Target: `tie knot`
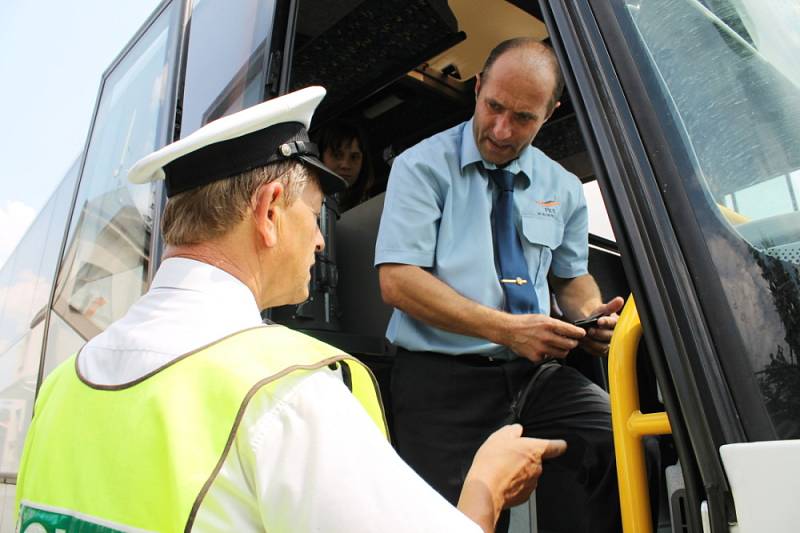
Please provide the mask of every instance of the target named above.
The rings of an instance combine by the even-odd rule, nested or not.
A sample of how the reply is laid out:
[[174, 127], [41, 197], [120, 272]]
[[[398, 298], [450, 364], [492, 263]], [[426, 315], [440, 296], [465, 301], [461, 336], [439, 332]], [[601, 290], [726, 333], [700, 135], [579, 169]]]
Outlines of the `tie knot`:
[[502, 191], [513, 191], [513, 186], [515, 175], [512, 173], [504, 169], [486, 169], [492, 179]]

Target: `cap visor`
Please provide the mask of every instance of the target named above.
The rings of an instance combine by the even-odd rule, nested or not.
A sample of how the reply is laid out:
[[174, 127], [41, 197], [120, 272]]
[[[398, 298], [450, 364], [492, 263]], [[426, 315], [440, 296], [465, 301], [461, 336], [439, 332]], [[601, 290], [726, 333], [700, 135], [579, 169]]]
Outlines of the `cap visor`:
[[319, 170], [319, 181], [323, 193], [327, 195], [343, 191], [347, 188], [347, 183], [344, 179], [324, 165], [317, 157], [305, 154], [298, 156], [302, 161], [311, 165]]

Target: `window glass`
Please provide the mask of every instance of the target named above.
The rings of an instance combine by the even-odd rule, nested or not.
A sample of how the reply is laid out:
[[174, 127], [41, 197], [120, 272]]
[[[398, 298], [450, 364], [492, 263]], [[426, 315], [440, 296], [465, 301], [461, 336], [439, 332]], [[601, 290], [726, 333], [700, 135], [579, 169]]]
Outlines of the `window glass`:
[[18, 257], [14, 274], [15, 282], [15, 291], [16, 338], [23, 336], [34, 323], [43, 320], [55, 274], [56, 266], [78, 170], [77, 160], [46, 203], [19, 244], [16, 253]]
[[46, 342], [46, 346], [43, 377], [47, 377], [58, 365], [75, 353], [84, 345], [85, 341], [75, 330], [55, 313], [51, 311], [50, 322]]
[[[13, 474], [17, 472], [25, 436], [33, 414], [34, 398], [39, 369], [45, 320], [39, 320], [24, 336], [0, 354], [0, 474]], [[55, 313], [51, 313], [44, 375], [47, 376], [59, 363], [76, 352], [84, 344], [84, 339]]]
[[792, 192], [796, 202], [795, 205], [800, 204], [800, 170], [790, 173]]
[[612, 241], [616, 241], [602, 196], [597, 181], [594, 180], [583, 184], [584, 195], [585, 195], [589, 217], [589, 233]]
[[0, 271], [0, 353], [10, 348], [14, 343], [15, 321], [13, 315], [15, 311], [14, 298], [15, 272], [16, 254], [12, 253]]
[[800, 217], [797, 176], [800, 169], [800, 43], [800, 10], [797, 3], [777, 0], [664, 0], [657, 2], [627, 1], [625, 5], [664, 93], [650, 98], [665, 98], [672, 110], [671, 120], [679, 127], [687, 153], [693, 158], [698, 184], [686, 185], [699, 220], [706, 220], [705, 213], [711, 213], [716, 224], [700, 224], [736, 321], [735, 328], [742, 335], [753, 370], [777, 434], [784, 438], [800, 438], [800, 295]]
[[[40, 283], [39, 275], [39, 269], [42, 258], [41, 243], [45, 239], [50, 212], [46, 211], [35, 218], [13, 253], [15, 257], [14, 266], [11, 277], [4, 314], [6, 336], [14, 343], [24, 335], [32, 315], [31, 309], [34, 297], [41, 286], [45, 286], [46, 282]], [[46, 302], [47, 295], [43, 298]]]
[[[3, 265], [0, 265], [0, 325], [4, 322], [3, 318], [6, 298], [8, 291], [7, 286], [8, 288], [11, 272], [11, 268], [7, 266], [13, 260], [13, 256], [10, 256]], [[3, 337], [1, 329], [0, 332], [0, 353], [3, 349]]]
[[58, 280], [54, 310], [85, 339], [91, 338], [124, 313], [145, 289], [155, 187], [150, 185], [130, 185], [126, 178], [128, 170], [138, 159], [165, 144], [171, 111], [166, 104], [169, 95], [172, 49], [171, 28], [175, 27], [175, 4], [170, 4], [113, 69], [104, 81], [92, 130], [64, 257]]
[[33, 401], [38, 373], [44, 322], [41, 322], [0, 354], [0, 474], [15, 474], [18, 469], [25, 433], [32, 417]]
[[76, 161], [69, 170], [23, 237], [0, 275], [0, 302], [5, 302], [0, 308], [0, 473], [12, 474], [16, 472], [23, 438], [31, 416], [41, 356], [44, 321], [58, 255], [66, 224], [66, 219], [75, 184], [78, 166]]
[[236, 2], [221, 0], [204, 0], [194, 2], [189, 31], [190, 39], [187, 58], [181, 129], [181, 136], [185, 137], [209, 121], [246, 108], [261, 102], [264, 94], [266, 63], [265, 50], [269, 50], [275, 0], [244, 0]]
[[[754, 220], [797, 211], [798, 197], [792, 185], [790, 175], [786, 174], [769, 179], [726, 195], [725, 204], [730, 208], [749, 219]], [[770, 198], [772, 201], [763, 201]]]
[[[639, 2], [629, 4], [630, 11], [674, 107], [675, 117], [681, 124], [686, 142], [694, 153], [711, 203], [735, 210], [733, 214], [724, 210], [719, 215], [756, 248], [765, 249], [775, 245], [773, 237], [783, 233], [782, 219], [764, 220], [772, 217], [798, 212], [798, 198], [790, 177], [800, 169], [800, 65], [786, 56], [800, 52], [800, 42], [795, 29], [800, 26], [800, 10], [780, 0], [720, 0], [711, 3], [713, 10], [694, 0], [671, 0], [657, 3]], [[760, 221], [758, 236], [748, 229], [749, 223]], [[685, 38], [675, 40], [674, 33], [679, 26]], [[776, 46], [776, 39], [785, 45]]]
[[58, 257], [63, 238], [67, 220], [70, 210], [79, 169], [80, 161], [78, 158], [70, 168], [52, 195], [43, 211], [50, 212], [49, 222], [46, 235], [40, 243], [42, 258], [39, 275], [41, 281], [46, 282], [43, 290], [37, 291], [37, 295], [34, 300], [33, 311], [38, 314], [48, 303], [47, 299], [52, 288], [57, 266]]

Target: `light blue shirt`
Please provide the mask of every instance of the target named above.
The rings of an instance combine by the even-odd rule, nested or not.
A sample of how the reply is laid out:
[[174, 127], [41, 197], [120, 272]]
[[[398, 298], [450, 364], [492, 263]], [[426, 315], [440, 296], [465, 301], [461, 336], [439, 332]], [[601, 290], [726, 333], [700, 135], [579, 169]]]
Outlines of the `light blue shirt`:
[[[392, 165], [376, 246], [375, 264], [392, 263], [415, 265], [426, 269], [463, 296], [489, 307], [504, 309], [504, 295], [496, 268], [492, 236], [491, 212], [496, 188], [484, 169], [497, 167], [482, 160], [472, 130], [473, 121], [469, 120], [423, 141], [398, 156]], [[504, 168], [517, 175], [514, 194], [516, 224], [542, 313], [550, 313], [550, 293], [547, 280], [548, 271], [561, 278], [572, 278], [587, 273], [588, 253], [588, 214], [580, 180], [534, 147], [528, 146]], [[408, 350], [460, 354], [469, 353], [511, 357], [506, 348], [483, 339], [448, 332], [417, 320], [395, 308], [385, 335], [393, 343]]]

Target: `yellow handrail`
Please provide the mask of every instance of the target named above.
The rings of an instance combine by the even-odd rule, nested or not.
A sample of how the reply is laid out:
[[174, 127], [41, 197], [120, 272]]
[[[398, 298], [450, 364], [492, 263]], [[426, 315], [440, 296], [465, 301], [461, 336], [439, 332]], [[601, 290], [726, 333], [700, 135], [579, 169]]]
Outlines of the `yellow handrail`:
[[671, 428], [666, 412], [642, 414], [640, 410], [636, 365], [636, 356], [642, 333], [641, 323], [632, 294], [627, 302], [616, 327], [610, 344], [609, 357], [609, 385], [613, 428], [623, 529], [624, 533], [653, 533], [643, 445], [641, 439], [645, 435], [671, 434]]

